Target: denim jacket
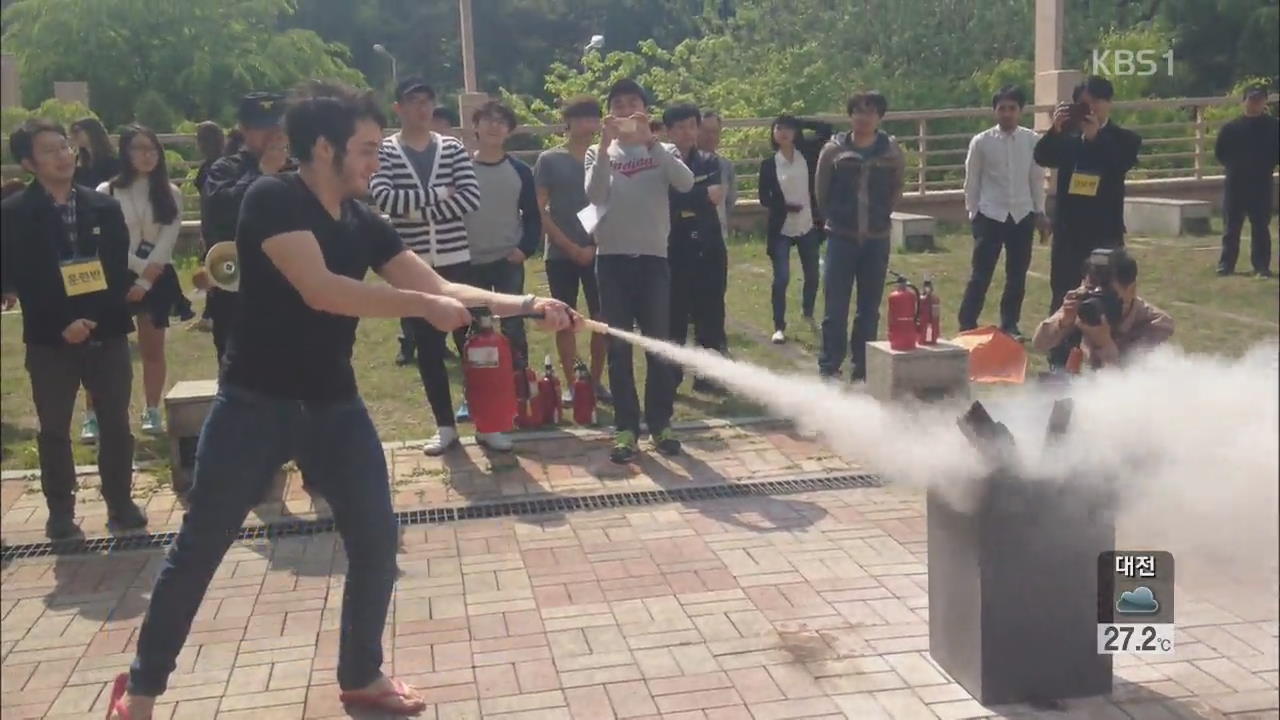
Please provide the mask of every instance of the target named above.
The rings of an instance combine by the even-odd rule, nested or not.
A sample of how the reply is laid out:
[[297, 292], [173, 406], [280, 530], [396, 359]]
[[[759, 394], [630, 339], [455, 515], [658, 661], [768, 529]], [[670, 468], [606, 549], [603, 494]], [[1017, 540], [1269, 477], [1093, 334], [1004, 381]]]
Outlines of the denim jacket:
[[815, 195], [829, 234], [854, 240], [887, 238], [890, 232], [890, 214], [902, 195], [905, 169], [904, 154], [895, 140], [884, 132], [879, 132], [874, 143], [866, 148], [854, 148], [851, 133], [839, 133], [828, 142], [819, 156], [815, 180]]

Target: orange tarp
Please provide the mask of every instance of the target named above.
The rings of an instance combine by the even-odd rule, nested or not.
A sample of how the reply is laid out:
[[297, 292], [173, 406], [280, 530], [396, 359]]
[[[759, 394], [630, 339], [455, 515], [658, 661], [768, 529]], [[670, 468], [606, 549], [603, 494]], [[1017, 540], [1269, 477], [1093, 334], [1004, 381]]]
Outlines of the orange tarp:
[[984, 383], [1007, 383], [1022, 384], [1025, 380], [1028, 363], [1026, 351], [1022, 344], [994, 326], [986, 326], [961, 333], [950, 341], [969, 350], [969, 374], [971, 382]]

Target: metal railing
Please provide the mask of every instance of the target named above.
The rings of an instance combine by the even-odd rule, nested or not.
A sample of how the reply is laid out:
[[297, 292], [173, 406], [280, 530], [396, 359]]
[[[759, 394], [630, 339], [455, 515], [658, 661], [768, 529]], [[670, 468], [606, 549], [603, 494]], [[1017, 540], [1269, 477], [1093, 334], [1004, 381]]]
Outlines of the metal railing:
[[[1130, 179], [1202, 178], [1222, 173], [1211, 147], [1219, 128], [1226, 118], [1206, 119], [1217, 108], [1236, 105], [1239, 101], [1236, 97], [1199, 97], [1115, 102], [1111, 118], [1144, 137], [1138, 165], [1129, 174]], [[957, 191], [963, 187], [964, 159], [971, 136], [992, 125], [992, 111], [988, 108], [954, 108], [950, 109], [891, 111], [884, 117], [883, 128], [897, 139], [907, 157], [907, 193], [923, 197], [936, 193]], [[734, 162], [740, 201], [754, 201], [759, 164], [771, 152], [767, 137], [774, 118], [726, 118], [721, 154]], [[539, 145], [554, 143], [554, 137], [564, 132], [563, 124], [520, 126], [515, 134], [537, 138]], [[189, 154], [196, 144], [194, 134], [161, 134], [161, 142], [168, 148], [181, 148]], [[174, 179], [181, 187], [191, 182], [198, 159], [174, 164], [173, 170], [183, 171], [188, 176]], [[532, 164], [540, 149], [513, 149], [512, 154]], [[814, 119], [830, 122], [838, 129], [848, 125], [846, 116], [820, 116]], [[7, 178], [22, 174], [18, 165], [0, 166], [0, 176]], [[1033, 113], [1051, 113], [1053, 106], [1027, 106], [1028, 125]], [[197, 219], [200, 209], [189, 202], [184, 216]], [[530, 145], [530, 137], [512, 144]], [[1274, 95], [1268, 101], [1274, 103], [1280, 96]], [[187, 187], [186, 194], [194, 196], [193, 190]]]

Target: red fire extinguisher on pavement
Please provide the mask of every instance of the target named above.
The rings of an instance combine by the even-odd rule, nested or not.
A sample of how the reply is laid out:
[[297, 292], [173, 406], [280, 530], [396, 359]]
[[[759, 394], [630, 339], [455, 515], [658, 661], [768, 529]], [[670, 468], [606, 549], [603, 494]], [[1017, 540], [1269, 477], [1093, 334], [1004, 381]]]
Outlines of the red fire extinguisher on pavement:
[[535, 426], [537, 413], [536, 405], [537, 397], [536, 393], [537, 381], [536, 373], [525, 362], [523, 366], [516, 369], [515, 374], [515, 382], [517, 401], [517, 407], [515, 423], [518, 428], [527, 428]]
[[476, 431], [481, 434], [511, 432], [517, 412], [516, 391], [513, 373], [513, 359], [509, 343], [502, 334], [494, 330], [492, 315], [485, 313], [477, 317], [463, 349], [464, 390]]
[[559, 381], [555, 375], [551, 355], [546, 355], [544, 375], [538, 382], [537, 387], [538, 401], [536, 405], [539, 410], [537, 421], [539, 425], [558, 424], [561, 420], [561, 390]]
[[896, 277], [896, 286], [888, 296], [888, 337], [891, 349], [897, 351], [910, 351], [916, 347], [918, 333], [917, 322], [920, 294], [916, 288], [909, 284], [906, 277], [893, 273]]
[[583, 361], [578, 359], [575, 369], [576, 378], [572, 386], [573, 402], [573, 417], [576, 424], [584, 426], [596, 424], [596, 403], [594, 385], [589, 370]]
[[940, 329], [940, 299], [930, 277], [926, 276], [922, 283], [919, 300], [917, 327], [917, 338], [920, 345], [936, 345], [939, 339]]

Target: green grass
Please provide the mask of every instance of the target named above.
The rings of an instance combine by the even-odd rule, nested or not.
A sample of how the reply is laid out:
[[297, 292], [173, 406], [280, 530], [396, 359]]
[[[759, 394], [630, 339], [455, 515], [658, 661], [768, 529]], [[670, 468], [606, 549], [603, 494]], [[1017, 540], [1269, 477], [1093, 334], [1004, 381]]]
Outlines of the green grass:
[[[1129, 246], [1140, 262], [1140, 294], [1174, 315], [1179, 323], [1174, 342], [1191, 351], [1237, 355], [1261, 339], [1278, 337], [1277, 283], [1241, 276], [1223, 279], [1214, 276], [1218, 239], [1212, 236], [1180, 239], [1130, 238]], [[762, 239], [756, 236], [737, 236], [730, 245], [730, 283], [726, 301], [730, 347], [736, 358], [786, 372], [815, 373], [819, 339], [815, 330], [800, 321], [800, 275], [798, 259], [794, 259], [788, 306], [790, 343], [779, 347], [767, 342], [772, 329], [770, 302], [771, 271]], [[354, 363], [361, 391], [384, 441], [429, 437], [435, 430], [415, 367], [394, 366], [398, 323], [393, 320], [365, 320], [360, 325]], [[0, 318], [0, 393], [5, 469], [37, 467], [34, 410], [23, 360], [20, 316], [10, 313]], [[955, 314], [968, 276], [971, 241], [966, 229], [942, 227], [938, 253], [893, 255], [890, 267], [917, 280], [926, 272], [932, 273], [943, 303], [943, 336], [956, 332]], [[168, 337], [169, 382], [215, 377], [211, 336], [174, 325]], [[761, 409], [746, 401], [691, 393], [687, 381], [676, 401], [677, 420], [757, 414]], [[1047, 311], [1049, 299], [1047, 246], [1035, 247], [1021, 326], [1029, 334]], [[553, 339], [545, 333], [530, 329], [531, 354], [540, 368], [543, 356], [554, 353]], [[988, 294], [982, 322], [995, 322], [1003, 278], [1002, 264]], [[527, 287], [533, 292], [546, 294], [546, 282], [540, 258], [527, 265]], [[138, 459], [164, 459], [167, 445], [139, 436]], [[92, 464], [95, 449], [76, 444], [76, 463]], [[134, 395], [136, 411], [142, 406], [141, 368], [135, 364]], [[189, 289], [194, 260], [188, 257], [180, 264], [185, 288]], [[456, 358], [448, 363], [457, 400], [461, 392]], [[636, 352], [636, 373], [643, 388], [644, 358]], [[1032, 371], [1044, 368], [1043, 359], [1033, 355]], [[586, 352], [586, 337], [579, 338], [579, 351]], [[77, 433], [81, 417], [78, 410], [72, 430]], [[822, 293], [820, 288], [817, 315], [822, 315]]]

